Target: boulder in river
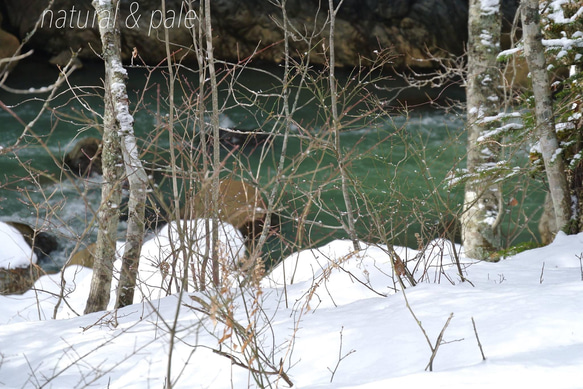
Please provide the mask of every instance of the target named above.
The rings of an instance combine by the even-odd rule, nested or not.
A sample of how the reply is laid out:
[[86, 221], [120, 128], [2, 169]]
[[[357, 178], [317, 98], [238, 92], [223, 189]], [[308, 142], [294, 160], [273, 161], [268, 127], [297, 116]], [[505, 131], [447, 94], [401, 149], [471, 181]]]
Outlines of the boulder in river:
[[[219, 204], [218, 215], [220, 220], [234, 226], [242, 233], [246, 240], [248, 247], [262, 233], [265, 223], [267, 215], [267, 208], [264, 200], [258, 188], [246, 182], [230, 178], [226, 178], [220, 181], [219, 188]], [[208, 205], [211, 197], [211, 181], [205, 182], [198, 192], [186, 202], [181, 211], [181, 219], [193, 219], [209, 217]], [[272, 214], [270, 224], [272, 230], [278, 229], [279, 219], [276, 215]]]
[[1, 28], [3, 17], [0, 12], [0, 75], [6, 68], [10, 69], [16, 65], [16, 62], [10, 62], [8, 59], [18, 53], [18, 49], [20, 45], [20, 41], [17, 37]]
[[102, 174], [101, 149], [101, 139], [91, 137], [87, 137], [77, 141], [72, 150], [67, 153], [64, 158], [64, 164], [73, 173], [80, 176], [87, 176], [93, 173]]
[[96, 243], [91, 243], [85, 248], [81, 250], [76, 251], [72, 256], [65, 266], [79, 265], [84, 267], [93, 268], [96, 247]]
[[257, 129], [253, 130], [249, 130], [236, 128], [220, 128], [219, 131], [220, 143], [224, 145], [228, 149], [241, 148], [251, 150], [253, 150], [269, 141], [270, 139], [270, 135]]
[[38, 262], [42, 262], [48, 259], [51, 253], [59, 248], [58, 242], [55, 236], [45, 231], [34, 230], [30, 225], [18, 222], [7, 221], [5, 223], [18, 230], [23, 237], [25, 241], [33, 250], [37, 257]]

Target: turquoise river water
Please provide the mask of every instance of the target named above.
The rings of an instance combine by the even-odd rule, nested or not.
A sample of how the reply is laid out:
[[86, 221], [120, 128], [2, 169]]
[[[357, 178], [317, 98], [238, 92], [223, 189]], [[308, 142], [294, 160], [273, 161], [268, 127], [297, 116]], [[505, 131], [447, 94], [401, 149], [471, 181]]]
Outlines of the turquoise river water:
[[[343, 120], [343, 130], [340, 139], [342, 157], [347, 155], [358, 234], [362, 240], [383, 241], [416, 247], [418, 240], [415, 234], [419, 232], [425, 241], [439, 235], [438, 221], [461, 211], [462, 188], [446, 186], [446, 178], [464, 165], [465, 144], [464, 117], [452, 109], [449, 113], [428, 104], [407, 111], [388, 109], [382, 114], [363, 114], [370, 105], [354, 98], [340, 110], [348, 113]], [[93, 219], [100, 200], [100, 177], [94, 175], [88, 179], [69, 178], [61, 173], [62, 157], [78, 139], [88, 136], [99, 136], [96, 113], [101, 114], [104, 105], [99, 99], [102, 71], [101, 64], [88, 64], [73, 75], [34, 126], [31, 133], [22, 138], [16, 151], [5, 153], [21, 136], [24, 125], [36, 117], [48, 93], [23, 95], [0, 90], [0, 146], [4, 151], [0, 156], [0, 219], [23, 222], [53, 233], [59, 238], [60, 250], [53, 257], [55, 268], [63, 263], [79, 241], [82, 246], [95, 239], [96, 229]], [[281, 214], [283, 240], [270, 239], [272, 260], [277, 260], [284, 252], [348, 236], [340, 226], [345, 209], [339, 183], [336, 158], [328, 146], [332, 139], [325, 131], [326, 111], [311, 92], [301, 92], [299, 101], [302, 107], [295, 115], [286, 158], [285, 189], [281, 194], [278, 209]], [[270, 95], [278, 90], [272, 85], [280, 69], [265, 67], [255, 71], [247, 70], [238, 75], [237, 82], [225, 75], [221, 84], [221, 126], [250, 130], [260, 128], [264, 131], [272, 131], [282, 100]], [[143, 159], [153, 166], [168, 166], [168, 132], [159, 129], [166, 119], [167, 97], [164, 75], [160, 72], [147, 73], [144, 69], [130, 69], [128, 89], [135, 116], [135, 130], [144, 151]], [[504, 209], [507, 215], [502, 225], [507, 245], [536, 239], [536, 215], [540, 212], [541, 192], [535, 184], [516, 181], [505, 187], [505, 200], [513, 205]], [[221, 151], [224, 168], [248, 180], [255, 181], [267, 194], [275, 181], [275, 168], [282, 150], [283, 137], [276, 136], [272, 146]], [[14, 88], [26, 89], [50, 84], [56, 77], [56, 71], [40, 60], [19, 65], [6, 84]], [[195, 143], [190, 142], [194, 109], [182, 106], [176, 119], [177, 154], [194, 154]], [[184, 71], [180, 73], [176, 96], [177, 102], [196, 95], [197, 73]], [[398, 93], [377, 88], [396, 86], [397, 82], [379, 81], [369, 87], [377, 101], [390, 99]], [[401, 95], [410, 105], [422, 100], [427, 92], [414, 90]], [[386, 236], [381, 237], [372, 220], [371, 212], [384, 224]], [[455, 100], [463, 96], [463, 91], [452, 89], [446, 96]], [[353, 76], [346, 73], [339, 76], [340, 84], [349, 82]], [[345, 93], [360, 88], [355, 82]], [[300, 227], [299, 219], [308, 221]]]

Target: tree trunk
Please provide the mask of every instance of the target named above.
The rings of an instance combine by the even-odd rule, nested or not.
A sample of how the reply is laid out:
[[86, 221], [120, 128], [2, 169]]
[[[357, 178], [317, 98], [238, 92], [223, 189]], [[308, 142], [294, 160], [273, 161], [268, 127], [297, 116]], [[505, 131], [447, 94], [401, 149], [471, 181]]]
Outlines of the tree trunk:
[[537, 132], [555, 214], [557, 229], [564, 228], [570, 220], [571, 212], [570, 207], [571, 203], [564, 163], [555, 130], [550, 84], [546, 64], [540, 24], [539, 0], [522, 0], [521, 5], [522, 9], [521, 13], [523, 29], [525, 55], [531, 75], [535, 105], [535, 109], [537, 124]]
[[[116, 161], [115, 170], [120, 165], [117, 160], [122, 156], [126, 175], [129, 182], [130, 192], [128, 207], [128, 224], [117, 298], [116, 307], [121, 307], [132, 304], [140, 255], [144, 232], [144, 220], [147, 180], [147, 176], [139, 158], [138, 151], [133, 129], [133, 116], [129, 113], [128, 98], [125, 85], [127, 73], [123, 67], [121, 60], [119, 30], [116, 19], [111, 16], [116, 14], [117, 2], [100, 0], [92, 3], [99, 17], [99, 26], [102, 43], [105, 66], [105, 91], [106, 111], [104, 117], [104, 145], [106, 133], [117, 142], [117, 149], [103, 149], [103, 162], [107, 158]], [[109, 293], [113, 268], [114, 254], [107, 258], [106, 266], [101, 266], [99, 277], [103, 281], [96, 285], [93, 297], [99, 304], [91, 303], [91, 310], [89, 300], [85, 312], [91, 312], [105, 309], [109, 300]], [[115, 228], [110, 233], [107, 243], [113, 247], [107, 249], [115, 251], [115, 233], [117, 229], [119, 213], [111, 214], [111, 225], [115, 224]], [[119, 170], [113, 184], [119, 188], [121, 182]], [[105, 293], [108, 298], [104, 301], [100, 301], [99, 293]], [[93, 293], [93, 282], [96, 278], [94, 271], [91, 289]], [[107, 283], [107, 292], [103, 291]]]
[[499, 125], [499, 120], [494, 120], [500, 109], [500, 101], [498, 88], [501, 84], [496, 58], [499, 51], [501, 24], [500, 5], [498, 1], [471, 0], [469, 12], [468, 70], [467, 79], [467, 97], [468, 147], [467, 166], [470, 177], [465, 187], [464, 210], [461, 217], [462, 227], [462, 240], [466, 256], [478, 259], [488, 259], [492, 253], [500, 248], [499, 222], [501, 209], [501, 186], [497, 177], [490, 169], [495, 168], [498, 161], [500, 150], [499, 142], [491, 135]]
[[[120, 141], [126, 175], [129, 185], [128, 219], [127, 224], [126, 239], [122, 261], [122, 266], [118, 288], [116, 307], [121, 307], [133, 304], [133, 299], [140, 254], [143, 241], [145, 223], [144, 222], [147, 182], [147, 176], [140, 160], [133, 128], [133, 118], [129, 111], [128, 98], [125, 83], [127, 72], [122, 66], [121, 57], [120, 31], [117, 22], [114, 18], [110, 23], [100, 23], [99, 26], [102, 43], [105, 66], [105, 76], [111, 87], [110, 91], [114, 109], [114, 114], [119, 127]], [[105, 1], [101, 0], [92, 2], [98, 13], [109, 13], [109, 15], [117, 15], [115, 11], [119, 5], [117, 1]]]
[[552, 199], [549, 192], [546, 192], [545, 198], [543, 206], [543, 210], [539, 221], [538, 228], [539, 233], [541, 238], [541, 244], [546, 245], [552, 243], [558, 230], [556, 223], [556, 218], [553, 204]]
[[119, 219], [119, 207], [121, 200], [121, 182], [123, 172], [121, 168], [121, 157], [117, 125], [114, 114], [113, 103], [110, 92], [111, 86], [106, 78], [105, 84], [103, 125], [102, 160], [102, 170], [103, 180], [101, 204], [97, 213], [98, 232], [90, 291], [85, 310], [85, 314], [106, 309], [110, 298], [111, 282], [116, 251], [117, 230]]

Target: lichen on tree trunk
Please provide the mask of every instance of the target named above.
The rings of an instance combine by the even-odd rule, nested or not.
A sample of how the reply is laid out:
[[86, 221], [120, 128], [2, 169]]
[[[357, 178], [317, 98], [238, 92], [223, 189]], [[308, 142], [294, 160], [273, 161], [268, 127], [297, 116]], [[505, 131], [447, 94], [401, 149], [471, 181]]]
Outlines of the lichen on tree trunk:
[[467, 257], [479, 259], [488, 259], [492, 253], [500, 248], [499, 216], [501, 211], [501, 186], [493, 171], [498, 161], [500, 150], [499, 142], [490, 135], [500, 122], [494, 119], [500, 110], [500, 101], [498, 89], [500, 85], [500, 74], [496, 59], [499, 49], [501, 26], [500, 6], [499, 1], [471, 0], [469, 14], [468, 70], [467, 77], [467, 117], [468, 145], [467, 166], [469, 177], [465, 187], [464, 208], [461, 218], [462, 228], [462, 241]]
[[[119, 206], [121, 195], [120, 187], [124, 178], [121, 166], [125, 167], [125, 179], [129, 181], [130, 193], [128, 207], [128, 225], [117, 296], [116, 307], [132, 304], [144, 231], [144, 220], [147, 180], [147, 176], [139, 158], [138, 149], [133, 130], [133, 116], [129, 113], [128, 98], [125, 85], [127, 74], [121, 63], [120, 32], [115, 10], [119, 5], [117, 1], [96, 0], [92, 2], [99, 18], [99, 27], [102, 44], [105, 69], [105, 79], [104, 148], [102, 153], [104, 185], [99, 215], [100, 233], [98, 237], [91, 291], [86, 308], [86, 313], [106, 309], [109, 300], [116, 244], [116, 235], [119, 218]], [[110, 197], [116, 202], [107, 203]]]
[[535, 102], [535, 109], [537, 125], [537, 136], [539, 141], [555, 215], [557, 230], [565, 227], [570, 220], [571, 212], [570, 207], [571, 203], [565, 168], [555, 129], [552, 101], [548, 71], [547, 70], [540, 23], [539, 0], [522, 0], [521, 7], [521, 16], [523, 28], [524, 44], [524, 52], [532, 79], [532, 85]]
[[111, 283], [113, 271], [113, 264], [116, 253], [117, 230], [119, 219], [119, 207], [121, 200], [121, 181], [122, 176], [121, 157], [117, 125], [114, 116], [113, 103], [108, 92], [110, 86], [106, 80], [104, 98], [105, 106], [103, 120], [104, 129], [103, 133], [102, 170], [103, 178], [101, 203], [97, 215], [98, 230], [93, 271], [90, 292], [84, 313], [90, 313], [106, 309], [110, 296]]

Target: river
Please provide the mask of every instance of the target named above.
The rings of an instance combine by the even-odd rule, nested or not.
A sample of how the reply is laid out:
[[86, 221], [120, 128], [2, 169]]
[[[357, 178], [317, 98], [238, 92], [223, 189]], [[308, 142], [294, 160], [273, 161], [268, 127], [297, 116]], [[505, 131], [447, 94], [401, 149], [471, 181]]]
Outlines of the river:
[[[361, 239], [369, 241], [383, 241], [416, 247], [419, 241], [417, 234], [426, 242], [438, 233], [437, 222], [461, 211], [462, 186], [448, 186], [446, 178], [464, 165], [465, 144], [464, 115], [455, 110], [446, 111], [428, 103], [407, 111], [391, 109], [380, 115], [365, 114], [366, 104], [354, 103], [345, 119], [340, 139], [341, 155], [350, 155], [348, 169], [352, 182], [357, 230]], [[81, 246], [93, 241], [96, 235], [94, 216], [100, 200], [100, 177], [68, 179], [59, 166], [66, 151], [70, 150], [76, 140], [88, 136], [99, 136], [98, 119], [89, 107], [100, 114], [104, 107], [98, 96], [101, 92], [102, 64], [92, 63], [74, 73], [46, 113], [41, 116], [29, 135], [23, 138], [17, 151], [0, 155], [0, 219], [23, 222], [53, 233], [59, 238], [60, 248], [46, 268], [59, 268], [80, 241]], [[338, 177], [336, 159], [326, 144], [331, 138], [323, 132], [326, 110], [307, 94], [299, 99], [304, 106], [295, 114], [286, 161], [286, 183], [279, 205], [282, 223], [280, 231], [283, 239], [270, 239], [271, 261], [276, 261], [286, 252], [348, 236], [339, 226], [345, 208]], [[256, 70], [246, 70], [239, 75], [237, 83], [230, 83], [227, 76], [221, 85], [221, 126], [248, 130], [273, 128], [281, 101], [271, 95], [252, 101], [254, 94], [275, 93], [274, 78], [267, 73], [281, 75], [281, 68], [264, 66]], [[135, 109], [135, 130], [145, 153], [143, 157], [151, 166], [168, 165], [168, 134], [158, 125], [166, 120], [167, 102], [164, 76], [158, 70], [150, 75], [143, 69], [130, 69], [128, 84], [130, 102]], [[518, 179], [505, 186], [506, 216], [502, 225], [506, 246], [536, 239], [536, 224], [542, 197], [539, 185], [524, 179]], [[222, 153], [225, 168], [248, 180], [255, 179], [267, 194], [274, 182], [274, 172], [282, 148], [283, 136], [274, 137], [273, 147], [237, 150], [232, 155], [225, 149]], [[0, 147], [7, 148], [14, 144], [22, 133], [23, 125], [35, 118], [47, 94], [19, 95], [0, 90], [0, 100], [7, 108], [0, 108]], [[49, 85], [56, 77], [55, 69], [40, 59], [33, 59], [19, 65], [6, 83], [11, 87], [24, 89]], [[183, 156], [192, 132], [192, 112], [182, 108], [175, 129], [181, 140], [176, 150]], [[176, 100], [196, 94], [197, 74], [182, 70]], [[436, 95], [438, 91], [412, 90], [401, 96], [413, 106], [428, 93]], [[386, 228], [386, 236], [379, 236], [378, 229], [373, 228], [371, 213], [375, 214]], [[457, 100], [463, 97], [462, 89], [451, 88], [442, 97]], [[396, 92], [379, 90], [371, 86], [380, 100], [393, 97]], [[339, 71], [340, 84], [347, 83], [355, 75]], [[295, 221], [304, 216], [311, 222], [300, 229]], [[399, 86], [397, 81], [383, 81], [382, 86]]]

